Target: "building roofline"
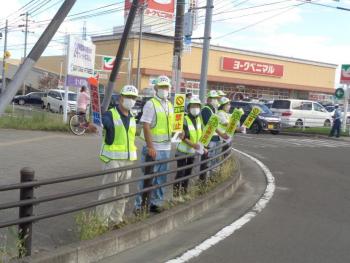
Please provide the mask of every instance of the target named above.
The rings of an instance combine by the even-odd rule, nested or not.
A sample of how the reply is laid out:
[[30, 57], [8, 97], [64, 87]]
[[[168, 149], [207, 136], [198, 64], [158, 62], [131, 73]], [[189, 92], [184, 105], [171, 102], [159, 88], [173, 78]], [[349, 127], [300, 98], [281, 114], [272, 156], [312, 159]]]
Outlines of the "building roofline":
[[[226, 47], [215, 45], [210, 45], [211, 50], [227, 52], [235, 53], [245, 55], [256, 56], [271, 59], [299, 63], [307, 64], [316, 66], [332, 68], [337, 68], [339, 65], [330, 63], [298, 58], [291, 57], [280, 55], [262, 52], [240, 49], [230, 47]], [[172, 43], [174, 38], [174, 37], [154, 33], [144, 32], [142, 37], [145, 39], [152, 40], [160, 42], [165, 42]], [[109, 35], [103, 35], [91, 37], [93, 42], [99, 41], [103, 41], [116, 40], [120, 39], [122, 34], [120, 33]], [[138, 32], [130, 32], [129, 38], [133, 39], [138, 37]], [[202, 44], [197, 42], [192, 42], [193, 47], [202, 48]]]

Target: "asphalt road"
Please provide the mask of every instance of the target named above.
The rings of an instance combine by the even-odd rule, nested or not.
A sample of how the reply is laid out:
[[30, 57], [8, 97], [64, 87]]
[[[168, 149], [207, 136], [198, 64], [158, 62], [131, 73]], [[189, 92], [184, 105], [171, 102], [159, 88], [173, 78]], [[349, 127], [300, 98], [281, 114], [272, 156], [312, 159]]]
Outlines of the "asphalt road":
[[[258, 158], [270, 168], [276, 180], [276, 191], [271, 201], [261, 213], [241, 229], [217, 245], [206, 251], [192, 262], [350, 262], [348, 247], [350, 243], [350, 226], [349, 222], [350, 210], [350, 187], [348, 154], [350, 154], [350, 142], [340, 141], [282, 136], [262, 135], [237, 135], [235, 147]], [[98, 156], [100, 141], [96, 136], [84, 136], [80, 137], [58, 133], [0, 130], [0, 184], [18, 182], [20, 167], [30, 166], [35, 169], [37, 178], [48, 178], [90, 171], [97, 171], [101, 168]], [[197, 228], [190, 224], [183, 229], [144, 245], [144, 250], [140, 247], [118, 255], [118, 262], [130, 262], [130, 252], [133, 256], [133, 262], [139, 262], [138, 258], [151, 262], [163, 262], [182, 253], [208, 237], [243, 214], [259, 197], [264, 187], [264, 176], [257, 171], [251, 170], [252, 164], [242, 162], [247, 182], [233, 199], [209, 213], [200, 220], [196, 220]], [[75, 230], [73, 215], [38, 222], [34, 227], [34, 245], [36, 250], [45, 250], [77, 240]], [[90, 181], [57, 185], [53, 187], [36, 189], [37, 195], [52, 194], [98, 184], [99, 180], [95, 179]], [[53, 205], [49, 203], [36, 208], [38, 212], [51, 211], [58, 207], [73, 205], [96, 199], [96, 193], [76, 199], [67, 199]], [[0, 193], [0, 201], [17, 200], [18, 192]], [[14, 209], [0, 214], [1, 221], [18, 214]], [[0, 231], [0, 243], [4, 233]], [[117, 262], [113, 259], [103, 262]]]
[[222, 242], [206, 251], [192, 262], [258, 262], [262, 263], [283, 262], [333, 262], [350, 262], [349, 246], [350, 242], [350, 164], [349, 160], [350, 150], [349, 142], [321, 140], [306, 138], [299, 138], [264, 136], [239, 136], [235, 147], [258, 158], [270, 168], [276, 180], [276, 191], [272, 199], [265, 209], [260, 214], [244, 227]]
[[[211, 263], [216, 262], [240, 262], [279, 263], [312, 262], [319, 263], [350, 262], [349, 246], [350, 242], [350, 172], [350, 164], [349, 160], [350, 148], [350, 142], [299, 137], [263, 135], [238, 135], [235, 140], [235, 147], [257, 158], [268, 166], [276, 180], [276, 189], [273, 197], [262, 212], [241, 228], [216, 245], [210, 248], [189, 262]], [[119, 262], [165, 262], [181, 255], [213, 235], [219, 230], [233, 222], [246, 213], [250, 208], [260, 197], [264, 183], [264, 174], [249, 161], [242, 160], [243, 174], [246, 182], [232, 199], [195, 221], [172, 233], [110, 258], [105, 259], [100, 263]]]
[[[101, 170], [101, 163], [98, 157], [100, 149], [101, 140], [98, 136], [92, 135], [77, 136], [69, 134], [63, 133], [32, 131], [23, 131], [0, 129], [0, 185], [20, 182], [20, 169], [23, 167], [30, 167], [35, 169], [35, 179], [53, 178], [73, 175]], [[77, 233], [77, 227], [75, 223], [75, 216], [80, 213], [72, 213], [65, 215], [40, 221], [34, 224], [33, 246], [35, 252], [45, 251], [50, 250], [56, 247], [69, 244], [79, 240]], [[35, 189], [35, 197], [39, 197], [56, 194], [99, 185], [101, 184], [101, 178], [91, 178], [82, 180], [45, 186]], [[34, 207], [34, 214], [40, 214], [54, 211], [58, 209], [75, 206], [88, 203], [97, 200], [97, 192], [68, 198], [45, 203]], [[0, 211], [0, 221], [3, 222], [9, 220], [18, 218], [18, 209], [9, 209]], [[7, 192], [0, 192], [0, 203], [18, 200], [19, 196], [18, 191], [9, 191]], [[6, 242], [6, 238], [9, 234], [9, 229], [0, 229], [0, 247]], [[132, 214], [134, 199], [130, 198], [127, 204], [126, 213], [128, 215]], [[141, 175], [141, 169], [133, 171], [133, 177], [137, 177]], [[137, 145], [140, 152], [144, 142], [138, 140]], [[130, 185], [130, 191], [136, 191], [136, 183]], [[169, 188], [168, 197], [172, 194]], [[173, 168], [174, 164], [170, 166]]]

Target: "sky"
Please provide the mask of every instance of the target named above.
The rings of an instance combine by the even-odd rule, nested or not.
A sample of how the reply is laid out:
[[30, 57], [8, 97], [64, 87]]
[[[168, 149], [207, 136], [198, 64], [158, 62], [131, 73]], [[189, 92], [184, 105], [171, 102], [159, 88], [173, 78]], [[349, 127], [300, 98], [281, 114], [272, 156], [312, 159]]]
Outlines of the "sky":
[[[338, 10], [334, 7], [350, 8], [350, 0], [313, 0], [309, 3], [299, 0], [214, 0], [212, 35], [211, 43], [216, 45], [261, 52], [336, 64], [350, 64], [350, 35], [348, 31], [350, 20], [350, 11]], [[120, 26], [124, 24], [123, 0], [78, 0], [69, 15], [73, 18], [80, 18], [74, 21], [67, 21], [62, 25], [45, 51], [44, 55], [64, 55], [64, 37], [66, 33], [80, 35], [85, 21], [88, 35], [105, 34], [111, 34], [113, 26]], [[25, 10], [30, 13], [29, 20], [28, 53], [47, 25], [42, 21], [51, 19], [64, 0], [14, 0], [8, 1], [0, 0], [0, 2], [6, 2], [7, 9], [0, 8], [0, 28], [4, 27], [5, 19], [9, 19], [10, 31], [8, 35], [8, 46], [13, 58], [20, 58], [24, 51], [24, 34], [18, 26], [24, 23], [24, 16], [20, 16]], [[204, 9], [198, 12], [198, 25], [192, 37], [202, 37], [204, 30]], [[89, 11], [83, 15], [102, 13], [102, 15], [82, 18], [78, 13]], [[198, 6], [205, 6], [206, 0], [198, 0]], [[0, 39], [0, 52], [3, 51], [4, 39]]]

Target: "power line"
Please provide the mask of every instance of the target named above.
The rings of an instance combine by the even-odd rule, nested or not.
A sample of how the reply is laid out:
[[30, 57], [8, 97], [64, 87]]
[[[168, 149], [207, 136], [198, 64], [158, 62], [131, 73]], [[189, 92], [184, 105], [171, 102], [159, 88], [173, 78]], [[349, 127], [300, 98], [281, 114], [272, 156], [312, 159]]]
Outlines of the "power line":
[[303, 5], [307, 3], [299, 3], [301, 4], [293, 5], [293, 6], [288, 8], [288, 9], [273, 15], [266, 18], [260, 20], [254, 23], [248, 25], [241, 28], [225, 34], [215, 38], [217, 39], [242, 31], [246, 29], [254, 26], [271, 19], [281, 15], [295, 8]]

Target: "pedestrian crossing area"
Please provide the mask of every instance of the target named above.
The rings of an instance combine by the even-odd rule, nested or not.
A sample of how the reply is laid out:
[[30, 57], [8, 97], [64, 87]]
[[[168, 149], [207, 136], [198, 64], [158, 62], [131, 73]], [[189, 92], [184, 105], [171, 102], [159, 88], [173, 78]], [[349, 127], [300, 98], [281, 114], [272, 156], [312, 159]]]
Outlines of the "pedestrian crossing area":
[[293, 138], [285, 136], [278, 136], [252, 135], [236, 135], [236, 140], [234, 140], [234, 145], [241, 146], [256, 148], [278, 148], [282, 147], [305, 148], [350, 148], [350, 142], [346, 141], [338, 140], [332, 140], [312, 138], [298, 137]]

